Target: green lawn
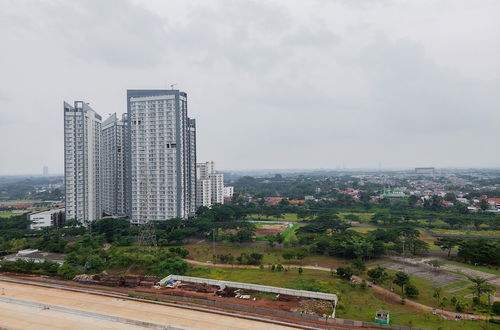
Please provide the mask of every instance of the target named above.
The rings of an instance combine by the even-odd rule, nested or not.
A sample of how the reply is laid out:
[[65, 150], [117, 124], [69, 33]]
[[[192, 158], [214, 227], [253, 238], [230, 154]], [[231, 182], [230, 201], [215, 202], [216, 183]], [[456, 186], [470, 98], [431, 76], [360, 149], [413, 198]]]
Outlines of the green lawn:
[[[282, 257], [282, 253], [288, 248], [273, 247], [272, 249], [269, 245], [259, 246], [238, 246], [234, 244], [225, 244], [217, 243], [215, 250], [216, 254], [231, 254], [236, 257], [243, 253], [249, 254], [253, 252], [263, 254], [263, 265], [282, 263], [284, 265], [288, 264], [307, 265], [316, 265], [329, 268], [335, 268], [343, 265], [349, 262], [339, 258], [321, 255], [310, 255], [301, 260], [297, 259], [286, 260]], [[190, 251], [188, 258], [194, 260], [204, 262], [212, 260], [213, 250], [213, 246], [209, 241], [199, 244], [190, 244], [181, 246]]]
[[253, 214], [250, 215], [246, 218], [257, 220], [265, 220], [284, 221], [298, 221], [303, 219], [299, 219], [296, 213], [285, 213], [279, 218], [272, 216], [265, 215]]
[[431, 229], [431, 231], [437, 234], [444, 234], [465, 235], [475, 235], [482, 236], [480, 235], [487, 236], [500, 236], [500, 231], [498, 230], [466, 230], [444, 229]]
[[485, 322], [447, 321], [429, 313], [420, 312], [407, 306], [396, 303], [389, 303], [378, 294], [369, 289], [353, 288], [345, 281], [331, 275], [330, 272], [307, 270], [300, 276], [296, 270], [273, 272], [266, 268], [262, 270], [254, 269], [240, 269], [205, 267], [191, 267], [187, 275], [192, 276], [249, 283], [260, 284], [297, 289], [312, 289], [339, 294], [339, 305], [337, 311], [337, 318], [353, 319], [373, 322], [376, 309], [390, 310], [392, 323], [402, 325], [432, 329], [495, 329]]
[[0, 218], [9, 218], [15, 216], [22, 215], [22, 213], [0, 213]]
[[359, 233], [365, 234], [369, 232], [377, 229], [378, 228], [370, 227], [350, 227], [349, 230], [351, 230], [355, 231]]

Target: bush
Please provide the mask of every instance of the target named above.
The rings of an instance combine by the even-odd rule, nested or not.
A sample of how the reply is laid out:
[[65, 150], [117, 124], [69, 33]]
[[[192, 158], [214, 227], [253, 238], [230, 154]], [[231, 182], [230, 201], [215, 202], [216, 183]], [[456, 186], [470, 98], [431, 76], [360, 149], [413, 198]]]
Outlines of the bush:
[[179, 275], [184, 275], [187, 271], [188, 267], [187, 263], [178, 257], [169, 258], [159, 263], [155, 268], [154, 272], [156, 276], [162, 277], [167, 276], [172, 274]]
[[190, 251], [184, 248], [178, 247], [174, 247], [176, 248], [169, 248], [169, 250], [170, 252], [175, 254], [182, 258], [184, 258], [188, 256]]
[[340, 277], [348, 280], [352, 277], [353, 273], [352, 269], [349, 267], [338, 267], [336, 271], [336, 274]]
[[500, 301], [495, 301], [492, 306], [492, 312], [496, 314], [496, 315], [500, 315]]
[[416, 297], [419, 295], [419, 291], [417, 287], [411, 283], [406, 285], [404, 290], [406, 295], [409, 297]]

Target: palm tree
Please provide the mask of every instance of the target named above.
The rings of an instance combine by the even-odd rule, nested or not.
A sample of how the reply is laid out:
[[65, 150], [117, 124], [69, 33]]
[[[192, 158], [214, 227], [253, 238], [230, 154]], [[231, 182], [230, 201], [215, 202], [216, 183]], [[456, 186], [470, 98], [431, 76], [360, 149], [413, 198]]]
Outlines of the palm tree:
[[487, 296], [488, 298], [488, 306], [491, 306], [491, 297], [493, 294], [494, 296], [496, 291], [494, 286], [489, 284], [485, 284], [483, 291]]
[[477, 276], [475, 277], [469, 277], [468, 275], [468, 279], [475, 285], [470, 289], [472, 290], [474, 295], [477, 299], [477, 303], [479, 303], [481, 294], [486, 293], [487, 291], [491, 291], [493, 290], [488, 288], [490, 285], [486, 283], [486, 279]]

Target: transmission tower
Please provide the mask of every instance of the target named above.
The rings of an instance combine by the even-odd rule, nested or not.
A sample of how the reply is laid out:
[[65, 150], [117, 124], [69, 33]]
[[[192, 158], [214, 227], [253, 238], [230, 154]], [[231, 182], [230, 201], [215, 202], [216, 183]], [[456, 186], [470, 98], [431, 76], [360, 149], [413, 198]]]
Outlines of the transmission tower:
[[157, 247], [157, 242], [154, 223], [151, 221], [149, 221], [142, 225], [141, 224], [141, 228], [137, 238], [139, 245], [149, 247], [149, 248], [154, 247], [152, 246]]

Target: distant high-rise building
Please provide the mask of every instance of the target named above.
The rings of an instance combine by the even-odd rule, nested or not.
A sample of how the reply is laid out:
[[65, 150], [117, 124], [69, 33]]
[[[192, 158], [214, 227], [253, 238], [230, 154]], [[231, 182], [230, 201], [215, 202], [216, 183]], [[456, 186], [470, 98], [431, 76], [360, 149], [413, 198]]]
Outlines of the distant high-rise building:
[[100, 148], [101, 138], [101, 116], [96, 113], [89, 105], [81, 101], [74, 101], [74, 107], [64, 101], [64, 150], [65, 168], [66, 220], [75, 219], [84, 224], [102, 217], [101, 198]]
[[196, 167], [197, 191], [197, 207], [204, 206], [208, 207], [215, 203], [224, 204], [224, 185], [223, 174], [216, 173], [215, 168], [214, 162], [206, 162], [204, 163], [198, 163]]
[[123, 115], [122, 119], [118, 119], [116, 113], [114, 113], [102, 123], [101, 148], [101, 164], [102, 186], [102, 208], [104, 213], [110, 215], [125, 216], [127, 213], [126, 200], [127, 202], [126, 193], [126, 134], [126, 115]]
[[197, 188], [196, 181], [196, 163], [197, 159], [196, 154], [196, 124], [195, 119], [188, 119], [188, 124], [187, 147], [188, 151], [187, 164], [187, 172], [186, 179], [187, 177], [188, 195], [188, 208], [190, 214], [195, 214], [196, 210], [196, 192]]
[[234, 194], [234, 187], [232, 186], [225, 186], [223, 189], [223, 197], [226, 198], [232, 198]]
[[192, 181], [195, 173], [196, 155], [195, 122], [187, 117], [187, 94], [178, 90], [127, 90], [128, 129], [128, 142], [129, 150], [127, 162], [127, 172], [129, 176], [127, 188], [129, 215], [132, 224], [140, 224], [153, 220], [165, 220], [177, 217], [186, 218], [194, 213], [194, 209], [196, 194], [192, 191], [197, 188]]
[[49, 175], [48, 166], [44, 166], [43, 169], [43, 176], [45, 177]]

